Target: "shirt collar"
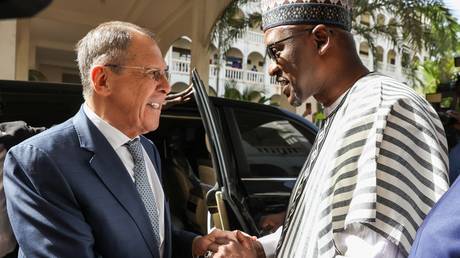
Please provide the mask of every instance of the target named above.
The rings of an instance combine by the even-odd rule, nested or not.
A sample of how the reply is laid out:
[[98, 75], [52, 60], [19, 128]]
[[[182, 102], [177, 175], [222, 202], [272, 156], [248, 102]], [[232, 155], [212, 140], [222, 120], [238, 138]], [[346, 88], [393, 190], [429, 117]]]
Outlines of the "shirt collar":
[[335, 110], [345, 96], [348, 92], [348, 90], [347, 90], [332, 104], [330, 106], [324, 107], [324, 112], [327, 118], [334, 110]]
[[84, 111], [89, 120], [93, 123], [106, 138], [110, 145], [116, 150], [131, 139], [119, 130], [111, 125], [100, 117], [89, 107], [87, 103], [84, 103], [83, 108]]

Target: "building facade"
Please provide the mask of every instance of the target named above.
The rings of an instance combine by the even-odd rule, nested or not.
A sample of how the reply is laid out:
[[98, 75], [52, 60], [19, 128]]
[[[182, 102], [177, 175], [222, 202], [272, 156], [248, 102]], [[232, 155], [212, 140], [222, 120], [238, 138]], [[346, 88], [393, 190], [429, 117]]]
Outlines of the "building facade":
[[[31, 19], [0, 21], [0, 31], [4, 37], [0, 38], [1, 53], [3, 60], [0, 64], [0, 79], [35, 80], [76, 83], [80, 82], [74, 49], [76, 42], [88, 31], [101, 22], [112, 20], [126, 20], [151, 29], [157, 33], [159, 43], [171, 72], [171, 84], [175, 92], [184, 89], [190, 83], [190, 72], [193, 67], [198, 67], [203, 80], [208, 82], [210, 94], [223, 96], [226, 87], [232, 87], [242, 92], [246, 89], [258, 91], [274, 103], [312, 119], [311, 115], [317, 112], [319, 106], [312, 97], [307, 104], [297, 108], [291, 107], [287, 102], [274, 78], [268, 75], [268, 68], [270, 60], [266, 59], [263, 33], [258, 25], [248, 28], [233, 44], [221, 59], [217, 60], [217, 51], [215, 42], [208, 48], [209, 37], [207, 34], [211, 25], [211, 18], [204, 19], [202, 13], [203, 8], [212, 9], [215, 15], [226, 5], [214, 6], [214, 0], [207, 0], [205, 4], [200, 0], [174, 0], [167, 4], [162, 2], [160, 6], [165, 12], [163, 21], [157, 17], [150, 17], [150, 10], [158, 7], [156, 0], [144, 0], [133, 3], [116, 0], [117, 5], [111, 2], [99, 1], [97, 9], [92, 8], [93, 0], [82, 0], [82, 4], [67, 0], [55, 0], [48, 9]], [[377, 70], [409, 84], [404, 72], [412, 59], [425, 60], [422, 54], [415, 54], [405, 50], [398, 50], [383, 38], [375, 38], [377, 48], [376, 67], [374, 67], [374, 58], [366, 41], [359, 36], [355, 36], [356, 47], [364, 64], [371, 70]], [[389, 14], [382, 13], [374, 20], [369, 16], [360, 17], [359, 22], [371, 26], [375, 23], [389, 25], [394, 21]], [[259, 11], [260, 7], [256, 2], [240, 8], [240, 16]], [[189, 10], [185, 14], [182, 10]]]
[[[281, 87], [276, 82], [275, 78], [268, 75], [268, 67], [270, 60], [266, 57], [263, 33], [258, 25], [247, 29], [240, 38], [235, 41], [219, 62], [215, 61], [217, 54], [215, 44], [211, 45], [209, 59], [209, 82], [210, 92], [219, 96], [224, 96], [225, 87], [234, 87], [242, 92], [247, 88], [261, 92], [264, 96], [269, 97], [276, 103], [301, 115], [305, 115], [308, 119], [312, 120], [312, 115], [320, 108], [314, 98], [310, 98], [305, 105], [295, 109], [287, 104], [281, 92]], [[399, 50], [383, 37], [377, 37], [373, 40], [376, 47], [376, 61], [374, 65], [374, 55], [370, 49], [368, 42], [362, 36], [355, 36], [356, 47], [363, 63], [372, 71], [376, 71], [390, 76], [409, 85], [412, 83], [406, 75], [406, 71], [413, 60], [425, 60], [423, 54], [416, 54], [408, 50]], [[191, 47], [191, 40], [183, 36], [171, 45], [166, 55], [166, 62], [170, 65], [171, 75], [171, 84], [175, 92], [185, 88], [189, 83]], [[358, 21], [365, 26], [371, 26], [375, 24], [389, 26], [396, 21], [387, 13], [380, 13], [375, 20], [369, 15], [358, 16]], [[260, 8], [255, 4], [243, 7], [241, 11], [242, 15], [248, 15]], [[220, 69], [216, 68], [220, 62]]]

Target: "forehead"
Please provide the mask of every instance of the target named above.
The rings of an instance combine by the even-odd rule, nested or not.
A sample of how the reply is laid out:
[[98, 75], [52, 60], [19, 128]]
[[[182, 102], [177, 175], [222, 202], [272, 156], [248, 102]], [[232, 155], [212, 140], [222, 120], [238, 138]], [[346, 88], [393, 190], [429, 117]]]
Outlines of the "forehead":
[[282, 26], [278, 26], [267, 30], [264, 34], [264, 39], [265, 45], [268, 45], [273, 43], [281, 39], [291, 36], [294, 31], [297, 31], [305, 27], [305, 25], [286, 25]]
[[155, 41], [150, 37], [144, 34], [134, 33], [133, 38], [130, 45], [128, 49], [128, 57], [131, 61], [137, 65], [145, 65], [166, 66], [160, 49]]

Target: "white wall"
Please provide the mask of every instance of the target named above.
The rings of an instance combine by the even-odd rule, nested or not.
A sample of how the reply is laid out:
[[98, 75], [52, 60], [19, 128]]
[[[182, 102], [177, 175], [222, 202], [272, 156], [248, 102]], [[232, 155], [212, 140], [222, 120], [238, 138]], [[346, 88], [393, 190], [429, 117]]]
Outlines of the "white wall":
[[15, 79], [16, 57], [16, 24], [17, 24], [16, 20], [6, 20], [4, 21], [0, 21], [0, 55], [1, 59], [0, 66], [0, 79], [4, 79], [13, 80]]

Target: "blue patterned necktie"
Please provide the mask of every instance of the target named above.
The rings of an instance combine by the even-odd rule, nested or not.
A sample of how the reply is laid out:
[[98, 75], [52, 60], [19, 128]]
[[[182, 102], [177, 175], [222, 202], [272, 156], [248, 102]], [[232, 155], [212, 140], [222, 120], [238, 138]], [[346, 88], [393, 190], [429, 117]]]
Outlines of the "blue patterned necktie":
[[158, 248], [160, 248], [159, 214], [157, 205], [155, 199], [154, 194], [150, 186], [143, 154], [142, 146], [138, 138], [134, 139], [129, 141], [125, 145], [133, 157], [134, 165], [133, 172], [134, 170], [134, 179], [136, 188], [142, 200], [149, 217], [152, 227], [154, 236], [157, 243]]

